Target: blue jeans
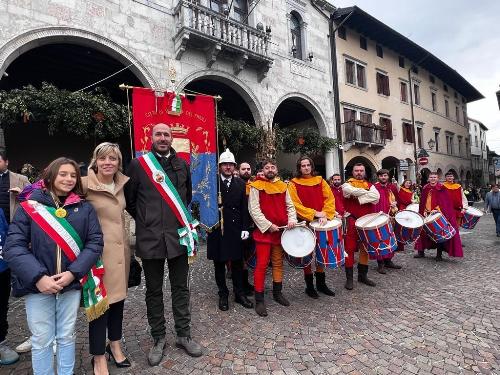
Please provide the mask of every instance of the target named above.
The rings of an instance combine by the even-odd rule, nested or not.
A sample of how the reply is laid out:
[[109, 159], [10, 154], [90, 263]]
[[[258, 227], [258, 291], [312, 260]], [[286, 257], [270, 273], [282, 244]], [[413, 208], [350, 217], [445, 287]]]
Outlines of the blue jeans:
[[32, 336], [32, 363], [34, 375], [54, 375], [53, 354], [53, 341], [56, 340], [57, 344], [57, 375], [73, 375], [75, 359], [75, 327], [80, 301], [81, 292], [78, 290], [73, 290], [57, 295], [35, 294], [31, 294], [26, 297], [26, 306], [27, 320]]
[[500, 209], [492, 209], [492, 215], [493, 215], [496, 226], [496, 233], [497, 235], [500, 234]]

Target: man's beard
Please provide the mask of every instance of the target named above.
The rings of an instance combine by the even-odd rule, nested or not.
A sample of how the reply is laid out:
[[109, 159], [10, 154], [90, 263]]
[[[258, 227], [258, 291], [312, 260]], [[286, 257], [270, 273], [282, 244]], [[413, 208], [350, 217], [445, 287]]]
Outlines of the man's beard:
[[264, 175], [266, 179], [271, 180], [273, 180], [276, 176], [277, 174], [271, 172], [269, 173], [268, 173]]
[[364, 180], [364, 175], [355, 175], [354, 178], [358, 180]]
[[249, 174], [244, 173], [246, 174], [241, 174], [239, 175], [241, 179], [245, 180], [243, 181], [248, 181], [251, 177], [251, 175]]
[[332, 184], [336, 187], [337, 187], [341, 186], [341, 182], [335, 182]]

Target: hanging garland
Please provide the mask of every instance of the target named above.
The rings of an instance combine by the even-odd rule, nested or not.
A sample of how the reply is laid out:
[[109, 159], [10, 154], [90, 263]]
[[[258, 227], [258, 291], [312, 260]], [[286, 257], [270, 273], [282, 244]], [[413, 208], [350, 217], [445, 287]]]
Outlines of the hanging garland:
[[110, 97], [99, 88], [91, 92], [73, 92], [60, 89], [51, 84], [42, 83], [42, 88], [37, 88], [30, 85], [26, 86], [21, 89], [15, 89], [8, 91], [0, 91], [0, 126], [6, 127], [25, 123], [43, 124], [47, 126], [49, 134], [62, 133], [77, 135], [86, 138], [94, 137], [115, 139], [128, 133], [128, 121], [126, 105], [114, 103]]
[[[276, 149], [281, 152], [312, 156], [322, 154], [338, 147], [338, 140], [320, 135], [319, 131], [314, 128], [295, 129], [293, 128], [276, 128]], [[265, 136], [264, 128], [253, 125], [241, 120], [237, 120], [227, 117], [224, 113], [220, 113], [217, 120], [219, 135], [219, 148], [223, 149], [227, 146], [234, 152], [238, 153], [242, 149], [258, 150], [260, 145], [264, 142]]]

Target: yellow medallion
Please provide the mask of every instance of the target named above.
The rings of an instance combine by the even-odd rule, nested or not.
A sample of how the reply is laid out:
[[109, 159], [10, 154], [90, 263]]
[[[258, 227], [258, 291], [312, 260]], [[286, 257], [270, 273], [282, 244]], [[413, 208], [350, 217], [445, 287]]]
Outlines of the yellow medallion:
[[63, 208], [57, 208], [55, 211], [55, 213], [56, 217], [61, 218], [65, 218], [67, 215], [67, 211]]
[[157, 183], [161, 183], [163, 182], [165, 178], [164, 179], [164, 174], [162, 172], [158, 171], [154, 174], [154, 179]]

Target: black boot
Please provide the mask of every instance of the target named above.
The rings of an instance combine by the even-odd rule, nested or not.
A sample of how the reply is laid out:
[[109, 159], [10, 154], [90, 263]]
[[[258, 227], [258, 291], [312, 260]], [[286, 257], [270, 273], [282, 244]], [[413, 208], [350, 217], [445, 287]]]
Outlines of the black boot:
[[414, 258], [424, 258], [425, 256], [425, 255], [424, 251], [418, 251], [414, 256]]
[[396, 264], [390, 259], [385, 259], [384, 262], [384, 264], [386, 268], [395, 269], [400, 269], [403, 267], [401, 266]]
[[281, 291], [282, 289], [282, 283], [280, 282], [273, 282], [273, 297], [275, 301], [284, 306], [288, 306], [290, 305], [289, 301], [285, 298]]
[[318, 299], [319, 297], [318, 293], [317, 292], [314, 287], [314, 285], [313, 274], [306, 274], [304, 275], [306, 286], [305, 293], [310, 297], [314, 299]]
[[443, 261], [442, 254], [443, 251], [440, 247], [439, 249], [438, 247], [436, 256], [435, 260], [438, 261]]
[[377, 271], [378, 273], [382, 274], [386, 274], [384, 263], [384, 261], [380, 260], [376, 262], [378, 263]]
[[248, 269], [245, 269], [243, 270], [242, 271], [243, 285], [243, 289], [246, 296], [250, 296], [253, 295], [254, 287], [248, 282], [249, 274]]
[[255, 306], [255, 310], [258, 315], [262, 317], [264, 317], [268, 315], [264, 299], [264, 292], [255, 292], [255, 302], [256, 302]]
[[346, 267], [345, 269], [346, 275], [346, 279], [345, 288], [348, 290], [352, 290], [353, 288], [353, 268], [351, 267]]
[[366, 265], [358, 264], [358, 282], [360, 282], [366, 285], [374, 287], [375, 285], [376, 287], [376, 283], [371, 280], [367, 277], [368, 269], [368, 265]]
[[326, 295], [331, 296], [335, 296], [335, 292], [333, 290], [329, 289], [327, 285], [326, 284], [326, 276], [324, 272], [315, 272], [316, 280], [316, 287], [319, 292], [321, 292]]

